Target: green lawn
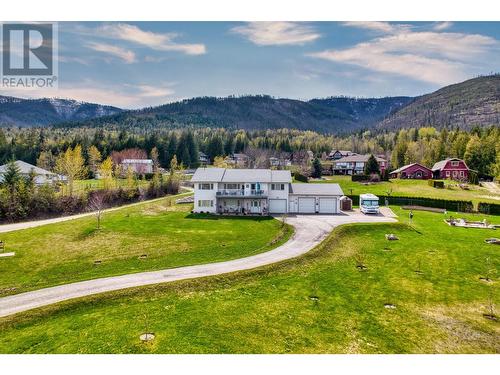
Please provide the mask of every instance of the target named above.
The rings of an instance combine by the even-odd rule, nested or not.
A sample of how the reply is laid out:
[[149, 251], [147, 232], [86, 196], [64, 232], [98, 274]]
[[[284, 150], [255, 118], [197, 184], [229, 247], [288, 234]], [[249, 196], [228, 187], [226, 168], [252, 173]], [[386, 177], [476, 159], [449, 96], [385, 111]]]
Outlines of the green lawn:
[[[243, 257], [267, 250], [285, 241], [293, 231], [288, 227], [283, 228], [278, 220], [267, 217], [224, 218], [190, 214], [191, 205], [175, 205], [173, 197], [137, 205], [104, 214], [102, 228], [97, 232], [95, 216], [13, 232], [0, 234], [0, 238], [6, 245], [5, 251], [13, 251], [17, 254], [11, 258], [0, 258], [0, 296], [70, 282], [120, 274], [205, 263]], [[147, 259], [138, 259], [142, 254], [147, 254]], [[101, 261], [101, 265], [94, 265], [94, 261]]]
[[[178, 282], [111, 293], [66, 302], [0, 320], [0, 352], [7, 353], [496, 353], [500, 352], [500, 324], [482, 316], [489, 311], [489, 303], [499, 304], [498, 270], [500, 265], [498, 246], [485, 244], [484, 239], [499, 234], [492, 230], [455, 228], [444, 224], [442, 214], [415, 212], [413, 229], [403, 223], [350, 225], [337, 228], [327, 240], [305, 256], [256, 270], [215, 277]], [[142, 344], [138, 336], [147, 329], [157, 336], [152, 343]], [[396, 233], [400, 241], [386, 241], [385, 233]], [[487, 276], [494, 281], [488, 284], [478, 278]], [[405, 217], [407, 212], [395, 207], [395, 212]], [[487, 217], [491, 221], [499, 223], [500, 217]], [[361, 271], [356, 267], [361, 263], [368, 267]], [[393, 304], [395, 309], [386, 308], [384, 304]]]
[[456, 200], [471, 200], [476, 204], [479, 202], [487, 202], [500, 204], [500, 195], [491, 192], [485, 188], [474, 185], [468, 185], [470, 190], [464, 190], [459, 187], [456, 182], [445, 181], [446, 189], [439, 189], [429, 186], [427, 181], [423, 180], [393, 179], [387, 182], [372, 183], [368, 184], [357, 182], [352, 182], [350, 176], [324, 176], [325, 180], [311, 181], [312, 182], [339, 183], [345, 194], [351, 194], [358, 195], [364, 193], [370, 193], [382, 195], [386, 195], [392, 191], [392, 195], [399, 196], [422, 197], [443, 199]]

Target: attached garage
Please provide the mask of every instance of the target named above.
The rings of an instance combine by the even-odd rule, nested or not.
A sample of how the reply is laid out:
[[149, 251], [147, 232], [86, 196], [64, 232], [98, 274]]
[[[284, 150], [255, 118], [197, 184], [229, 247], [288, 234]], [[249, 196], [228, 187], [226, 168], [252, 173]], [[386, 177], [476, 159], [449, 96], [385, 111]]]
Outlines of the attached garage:
[[337, 198], [331, 197], [320, 197], [319, 200], [319, 213], [326, 214], [333, 214], [338, 212], [337, 207]]
[[319, 213], [320, 214], [335, 214], [340, 213], [339, 199], [343, 194], [342, 190], [338, 184], [322, 183], [295, 183], [290, 185], [289, 200], [290, 212], [294, 213], [305, 214]]
[[287, 200], [285, 199], [269, 199], [269, 213], [286, 213], [287, 211]]
[[299, 197], [298, 200], [298, 213], [316, 213], [315, 202], [316, 201], [315, 197]]

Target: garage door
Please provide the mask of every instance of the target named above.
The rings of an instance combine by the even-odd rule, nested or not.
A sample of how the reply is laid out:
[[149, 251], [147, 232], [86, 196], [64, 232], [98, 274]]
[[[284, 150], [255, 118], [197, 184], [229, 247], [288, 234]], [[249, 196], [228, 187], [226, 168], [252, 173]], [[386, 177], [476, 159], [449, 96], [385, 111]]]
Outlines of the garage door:
[[300, 198], [298, 199], [299, 203], [299, 210], [298, 208], [299, 213], [315, 213], [315, 198]]
[[269, 202], [269, 212], [272, 213], [286, 213], [286, 209], [287, 201], [284, 199], [270, 199]]
[[329, 214], [333, 214], [337, 212], [337, 199], [335, 198], [320, 198], [319, 201], [319, 212], [322, 213]]

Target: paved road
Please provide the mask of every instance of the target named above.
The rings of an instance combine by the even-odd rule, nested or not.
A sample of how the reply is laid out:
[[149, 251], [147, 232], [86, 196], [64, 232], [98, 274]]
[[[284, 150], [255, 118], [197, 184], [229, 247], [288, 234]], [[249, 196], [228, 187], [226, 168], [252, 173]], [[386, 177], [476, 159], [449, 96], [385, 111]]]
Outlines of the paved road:
[[174, 281], [222, 274], [259, 267], [299, 256], [309, 251], [322, 241], [331, 231], [336, 226], [348, 223], [373, 222], [394, 222], [389, 209], [384, 208], [383, 215], [367, 216], [356, 212], [339, 215], [300, 215], [287, 217], [287, 222], [295, 227], [295, 234], [288, 242], [270, 251], [252, 256], [229, 261], [148, 272], [137, 273], [120, 276], [103, 278], [57, 286], [0, 298], [0, 317], [75, 298], [127, 288]]

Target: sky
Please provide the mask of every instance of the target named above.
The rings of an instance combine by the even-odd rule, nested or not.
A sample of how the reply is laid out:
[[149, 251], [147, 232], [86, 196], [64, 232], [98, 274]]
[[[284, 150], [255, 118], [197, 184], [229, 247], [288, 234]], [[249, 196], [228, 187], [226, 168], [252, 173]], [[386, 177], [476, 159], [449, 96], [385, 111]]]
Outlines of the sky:
[[22, 97], [58, 97], [111, 105], [129, 109], [153, 106], [198, 96], [218, 96], [260, 94], [305, 100], [315, 98], [342, 95], [359, 97], [414, 96], [428, 93], [447, 85], [463, 81], [476, 76], [500, 72], [500, 22], [185, 22], [60, 22], [58, 26], [58, 62], [59, 68], [58, 89], [0, 89], [0, 94]]

